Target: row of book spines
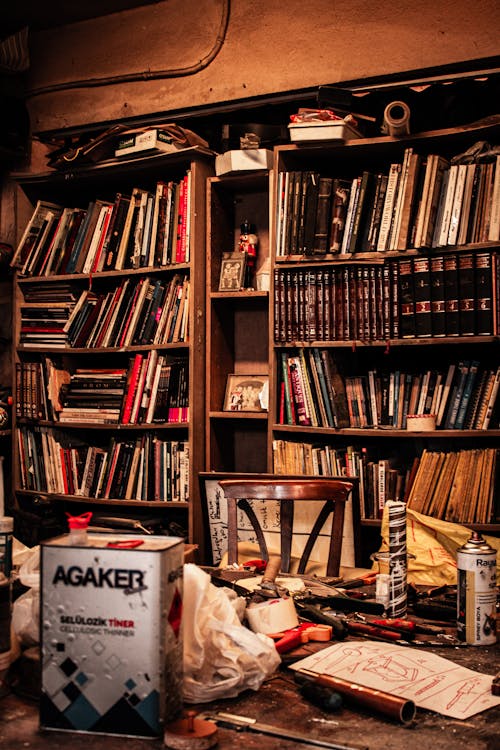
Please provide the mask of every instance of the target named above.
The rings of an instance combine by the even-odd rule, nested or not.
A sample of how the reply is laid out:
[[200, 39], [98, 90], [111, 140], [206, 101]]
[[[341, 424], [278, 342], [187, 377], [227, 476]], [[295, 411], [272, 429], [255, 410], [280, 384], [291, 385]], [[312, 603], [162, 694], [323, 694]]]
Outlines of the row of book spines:
[[[117, 408], [111, 408], [109, 403], [103, 403], [102, 386], [99, 377], [99, 370], [88, 370], [89, 378], [87, 385], [87, 400], [81, 395], [70, 401], [67, 397], [71, 392], [72, 376], [66, 372], [64, 391], [67, 401], [60, 404], [61, 389], [54, 395], [50, 386], [55, 369], [50, 360], [46, 360], [47, 373], [41, 362], [16, 362], [16, 413], [18, 417], [78, 422], [94, 420], [99, 423], [143, 424], [164, 423], [187, 423], [189, 419], [188, 388], [188, 363], [168, 361], [166, 355], [160, 355], [154, 350], [145, 355], [139, 352], [130, 362], [127, 370], [123, 370], [123, 376], [117, 383]], [[93, 392], [93, 405], [88, 409], [88, 396]], [[47, 396], [47, 386], [51, 391]]]
[[402, 163], [392, 163], [387, 173], [373, 173], [366, 170], [352, 179], [331, 178], [312, 171], [280, 172], [278, 176], [277, 236], [276, 257], [298, 254], [315, 255], [369, 251], [404, 250], [408, 248], [434, 247], [500, 240], [500, 156], [488, 163], [452, 164], [444, 157], [434, 154], [422, 157], [410, 147], [405, 150]]
[[371, 369], [366, 375], [340, 377], [330, 351], [314, 349], [308, 350], [299, 349], [297, 353], [279, 352], [278, 357], [279, 372], [278, 391], [278, 424], [340, 428], [344, 427], [359, 428], [386, 426], [406, 430], [408, 414], [434, 415], [437, 428], [461, 430], [485, 430], [498, 421], [496, 415], [500, 386], [500, 366], [495, 369], [481, 369], [478, 360], [451, 363], [446, 371], [430, 370], [414, 373], [398, 371], [381, 373]]
[[279, 379], [278, 420], [279, 424], [340, 428], [349, 426], [349, 422], [343, 382], [338, 374], [335, 362], [328, 350], [315, 348], [310, 350], [299, 349], [296, 353], [279, 352]]
[[434, 415], [437, 428], [461, 430], [469, 429], [480, 430], [488, 429], [495, 413], [500, 382], [500, 367], [495, 370], [487, 369], [482, 370], [476, 360], [451, 364], [446, 372], [430, 370], [416, 374], [397, 371], [379, 376], [374, 370], [363, 376], [346, 377], [345, 381], [351, 426], [356, 428], [386, 426], [391, 426], [397, 429], [406, 429], [408, 414]]
[[185, 441], [162, 441], [156, 438], [143, 437], [133, 441], [114, 441], [106, 448], [91, 446], [75, 448], [62, 446], [48, 429], [41, 428], [36, 432], [21, 428], [18, 432], [18, 442], [21, 459], [20, 469], [23, 489], [94, 498], [131, 500], [185, 502], [189, 501], [189, 446]]
[[86, 209], [68, 208], [38, 201], [11, 264], [17, 266], [22, 275], [37, 276], [76, 273], [93, 273], [105, 270], [118, 270], [190, 262], [190, 228], [191, 172], [186, 175], [180, 182], [158, 182], [154, 193], [134, 187], [131, 197], [116, 193], [114, 202], [97, 199], [89, 203]]
[[500, 256], [497, 252], [486, 251], [473, 253], [456, 253], [428, 258], [406, 258], [390, 260], [376, 265], [367, 263], [343, 264], [325, 269], [274, 269], [274, 337], [276, 342], [344, 340], [386, 340], [392, 338], [424, 338], [466, 335], [496, 335], [499, 329], [500, 309]]
[[489, 523], [498, 510], [494, 505], [498, 466], [497, 467], [498, 449], [494, 448], [463, 450], [456, 452], [441, 452], [424, 450], [420, 458], [415, 460], [412, 481], [408, 489], [407, 498], [408, 507], [427, 515], [458, 523]]
[[359, 481], [359, 511], [361, 518], [377, 519], [382, 517], [384, 505], [388, 499], [402, 499], [409, 477], [409, 470], [393, 467], [393, 459], [369, 460], [367, 448], [357, 450], [352, 445], [344, 449], [336, 449], [326, 444], [299, 442], [276, 439], [273, 442], [273, 469], [276, 474], [301, 474], [317, 476], [337, 476], [356, 477]]
[[64, 329], [68, 336], [68, 342], [72, 348], [87, 347], [98, 348], [102, 347], [154, 343], [182, 343], [188, 338], [189, 312], [189, 294], [190, 284], [188, 276], [176, 274], [172, 279], [166, 282], [145, 277], [134, 283], [129, 279], [125, 280], [114, 289], [100, 294], [84, 291], [74, 306], [71, 315], [65, 324]]
[[[389, 498], [408, 501], [408, 507], [445, 520], [458, 521], [456, 504], [448, 503], [449, 491], [445, 494], [443, 486], [436, 485], [439, 470], [447, 464], [449, 469], [447, 477], [450, 487], [465, 476], [480, 478], [483, 492], [481, 496], [482, 504], [478, 504], [476, 495], [463, 496], [459, 504], [463, 510], [461, 523], [491, 523], [498, 514], [499, 509], [494, 507], [494, 495], [497, 484], [498, 450], [493, 448], [466, 450], [455, 452], [434, 452], [424, 451], [421, 458], [415, 458], [412, 466], [396, 466], [393, 458], [370, 459], [368, 448], [355, 449], [351, 446], [344, 449], [337, 449], [324, 445], [275, 439], [273, 443], [273, 471], [278, 474], [301, 474], [319, 476], [353, 476], [359, 479], [360, 518], [377, 519], [382, 517], [384, 506]], [[421, 506], [414, 499], [434, 489], [435, 505]], [[439, 469], [427, 470], [432, 461], [439, 463]], [[419, 476], [416, 471], [423, 464]], [[439, 500], [443, 507], [438, 507]], [[460, 484], [461, 492], [464, 484]]]

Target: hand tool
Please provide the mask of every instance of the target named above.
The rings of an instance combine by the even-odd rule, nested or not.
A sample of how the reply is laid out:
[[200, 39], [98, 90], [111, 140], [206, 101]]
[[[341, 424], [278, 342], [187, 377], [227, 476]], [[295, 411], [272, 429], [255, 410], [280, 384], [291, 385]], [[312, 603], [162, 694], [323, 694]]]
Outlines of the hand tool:
[[299, 601], [305, 604], [319, 605], [323, 608], [327, 608], [346, 613], [355, 612], [359, 611], [367, 614], [380, 615], [384, 615], [384, 606], [373, 599], [364, 599], [352, 598], [346, 594], [342, 594], [338, 589], [336, 594], [307, 594], [294, 597], [296, 605]]
[[376, 573], [370, 573], [365, 575], [358, 578], [345, 581], [337, 585], [340, 590], [345, 590], [362, 586], [374, 584], [376, 580]]
[[205, 712], [199, 715], [199, 718], [206, 719], [213, 721], [219, 725], [240, 731], [249, 731], [266, 734], [310, 745], [328, 748], [331, 750], [369, 750], [366, 748], [357, 748], [310, 737], [310, 736], [264, 723], [248, 717], [222, 712]]
[[301, 618], [324, 624], [332, 627], [332, 635], [337, 640], [342, 640], [346, 637], [348, 632], [343, 619], [332, 614], [324, 612], [319, 606], [315, 606], [312, 604], [304, 604], [301, 600], [295, 599], [296, 608]]
[[283, 632], [274, 634], [268, 634], [275, 642], [276, 651], [281, 654], [285, 653], [301, 645], [310, 641], [316, 641], [321, 642], [330, 641], [332, 637], [332, 625], [309, 623], [302, 623], [295, 627]]

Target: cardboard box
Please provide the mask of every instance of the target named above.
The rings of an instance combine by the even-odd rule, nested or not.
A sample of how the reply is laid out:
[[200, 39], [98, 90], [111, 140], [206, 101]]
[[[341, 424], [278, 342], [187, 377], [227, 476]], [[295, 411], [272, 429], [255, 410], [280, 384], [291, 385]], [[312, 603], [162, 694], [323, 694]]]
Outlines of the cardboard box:
[[46, 729], [151, 738], [161, 736], [166, 722], [174, 718], [182, 707], [183, 648], [182, 627], [183, 539], [166, 536], [88, 533], [88, 545], [77, 546], [70, 541], [70, 534], [41, 542], [41, 631], [42, 663], [40, 709], [40, 727]]
[[362, 138], [362, 134], [349, 124], [341, 120], [331, 120], [329, 121], [323, 121], [300, 123], [290, 123], [288, 126], [290, 134], [290, 138], [292, 142], [340, 141]]
[[160, 129], [152, 129], [141, 133], [125, 135], [119, 139], [115, 151], [115, 157], [120, 157], [152, 150], [158, 150], [164, 152], [176, 152], [180, 149], [174, 143], [172, 137], [166, 132]]
[[242, 149], [238, 150], [231, 150], [217, 156], [215, 160], [215, 171], [217, 176], [243, 171], [266, 170], [271, 169], [273, 165], [273, 151], [266, 149]]

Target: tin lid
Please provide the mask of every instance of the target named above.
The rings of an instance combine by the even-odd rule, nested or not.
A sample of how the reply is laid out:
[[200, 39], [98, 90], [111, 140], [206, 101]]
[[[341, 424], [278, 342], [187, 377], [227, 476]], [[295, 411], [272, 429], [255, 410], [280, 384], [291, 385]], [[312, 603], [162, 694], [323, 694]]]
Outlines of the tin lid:
[[460, 547], [458, 551], [464, 553], [482, 553], [486, 554], [494, 552], [494, 549], [485, 541], [480, 532], [474, 530], [471, 532], [471, 536], [467, 542], [461, 547]]

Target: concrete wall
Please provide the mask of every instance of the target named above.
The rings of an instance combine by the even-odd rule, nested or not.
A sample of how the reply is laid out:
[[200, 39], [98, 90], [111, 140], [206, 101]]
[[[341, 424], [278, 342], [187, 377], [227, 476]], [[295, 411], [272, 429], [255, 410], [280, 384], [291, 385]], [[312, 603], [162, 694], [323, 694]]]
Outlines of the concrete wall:
[[[496, 0], [456, 0], [388, 1], [349, 0], [345, 2], [326, 0], [269, 0], [265, 3], [248, 0], [168, 0], [149, 6], [32, 35], [30, 43], [31, 67], [27, 84], [33, 92], [28, 101], [33, 130], [42, 131], [210, 104], [259, 95], [357, 79], [493, 56], [500, 54], [500, 3]], [[139, 80], [51, 92], [49, 88], [77, 80], [112, 78], [136, 73]], [[208, 62], [217, 47], [225, 8], [229, 6], [229, 21], [218, 53]], [[201, 69], [189, 75], [180, 74], [196, 67]], [[167, 72], [174, 70], [179, 74], [173, 77]]]

